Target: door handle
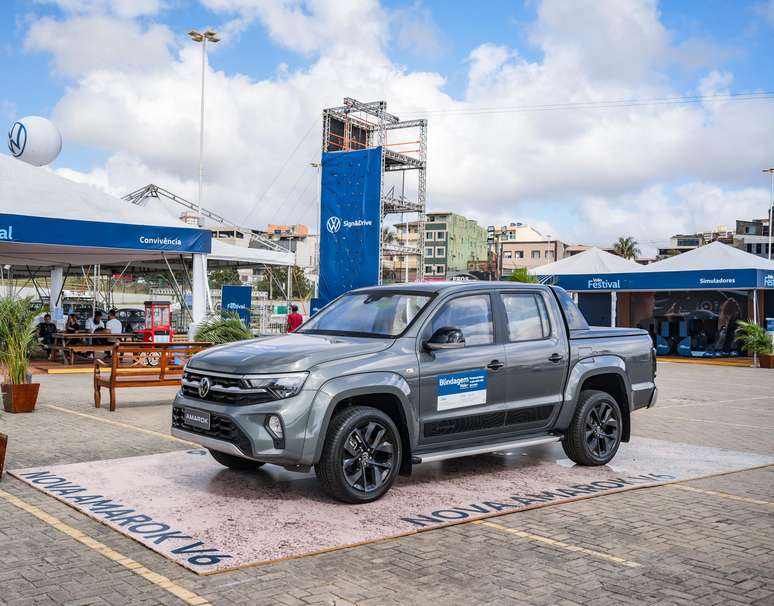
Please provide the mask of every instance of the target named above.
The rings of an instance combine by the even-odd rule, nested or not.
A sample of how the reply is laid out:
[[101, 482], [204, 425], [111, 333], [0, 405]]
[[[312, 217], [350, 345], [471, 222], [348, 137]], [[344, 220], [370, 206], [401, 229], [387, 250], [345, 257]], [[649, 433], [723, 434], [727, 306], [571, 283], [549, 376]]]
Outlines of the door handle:
[[495, 371], [500, 369], [504, 367], [504, 364], [498, 360], [492, 360], [487, 366], [488, 369]]
[[559, 363], [563, 358], [563, 356], [557, 353], [554, 353], [548, 358], [551, 362], [555, 363]]

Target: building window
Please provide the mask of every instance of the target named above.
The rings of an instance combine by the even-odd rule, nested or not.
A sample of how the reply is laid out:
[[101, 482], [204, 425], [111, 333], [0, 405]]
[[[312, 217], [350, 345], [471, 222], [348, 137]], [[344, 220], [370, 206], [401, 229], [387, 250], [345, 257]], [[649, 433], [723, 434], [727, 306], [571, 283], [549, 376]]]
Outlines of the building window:
[[506, 251], [503, 255], [505, 259], [511, 259], [512, 257], [512, 252], [510, 251]]
[[436, 241], [445, 241], [446, 239], [447, 232], [445, 231], [437, 231], [436, 234]]
[[749, 242], [746, 246], [748, 254], [753, 252], [753, 245], [750, 243]]
[[546, 252], [545, 250], [545, 257], [547, 258], [551, 258], [553, 255], [553, 251], [551, 251], [547, 250]]
[[424, 273], [427, 275], [432, 275], [434, 272], [434, 266], [430, 265], [425, 265], [424, 268]]
[[531, 254], [532, 259], [540, 259], [540, 251], [538, 250], [533, 250], [532, 249]]
[[433, 257], [433, 247], [426, 247], [425, 250], [425, 257]]
[[756, 254], [762, 254], [762, 244], [758, 243], [757, 245], [756, 243]]
[[433, 241], [434, 239], [434, 232], [432, 231], [426, 231], [425, 234], [425, 240], [428, 241]]
[[446, 247], [436, 247], [435, 250], [435, 256], [441, 258], [445, 257], [446, 255]]
[[518, 259], [523, 259], [524, 257], [524, 251], [518, 250], [520, 251], [514, 251], [514, 257]]
[[435, 266], [435, 271], [436, 275], [445, 275], [446, 271], [446, 267], [445, 264], [440, 264]]

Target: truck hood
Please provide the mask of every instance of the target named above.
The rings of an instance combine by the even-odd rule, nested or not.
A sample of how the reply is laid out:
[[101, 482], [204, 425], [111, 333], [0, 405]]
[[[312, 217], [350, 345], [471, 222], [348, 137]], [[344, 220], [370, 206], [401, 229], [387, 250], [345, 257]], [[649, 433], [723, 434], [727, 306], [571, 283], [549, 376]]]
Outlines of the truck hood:
[[338, 360], [344, 358], [379, 352], [391, 346], [394, 342], [390, 339], [334, 336], [291, 333], [290, 334], [266, 337], [214, 347], [201, 352], [192, 357], [188, 365], [192, 369], [233, 374], [256, 374], [305, 371], [318, 364]]

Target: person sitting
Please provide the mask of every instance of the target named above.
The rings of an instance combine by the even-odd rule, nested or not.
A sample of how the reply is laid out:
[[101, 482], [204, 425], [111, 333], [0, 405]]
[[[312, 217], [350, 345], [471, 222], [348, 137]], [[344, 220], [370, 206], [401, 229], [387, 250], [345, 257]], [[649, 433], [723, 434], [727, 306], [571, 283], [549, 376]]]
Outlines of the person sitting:
[[52, 348], [55, 333], [57, 332], [57, 327], [55, 323], [51, 322], [51, 315], [47, 313], [43, 316], [43, 321], [37, 325], [37, 334], [38, 338], [43, 345], [49, 359], [52, 357]]
[[[121, 321], [116, 318], [117, 310], [111, 309], [108, 316], [108, 320], [106, 323], [106, 331], [112, 334], [123, 334], [123, 327]], [[121, 341], [117, 339], [109, 339], [105, 341], [108, 343], [116, 344]], [[106, 358], [111, 359], [111, 354], [109, 351]]]
[[291, 312], [287, 318], [287, 332], [294, 332], [303, 322], [303, 316], [298, 313], [298, 306], [294, 304], [295, 305], [291, 305]]
[[65, 325], [65, 333], [70, 334], [76, 333], [81, 331], [81, 326], [79, 322], [76, 314], [70, 313]]
[[[107, 330], [104, 323], [102, 319], [102, 314], [100, 311], [96, 311], [94, 317], [90, 320], [91, 326], [91, 332], [94, 334], [104, 333], [108, 331]], [[91, 342], [94, 345], [103, 345], [109, 342], [105, 339], [99, 338], [93, 338]]]

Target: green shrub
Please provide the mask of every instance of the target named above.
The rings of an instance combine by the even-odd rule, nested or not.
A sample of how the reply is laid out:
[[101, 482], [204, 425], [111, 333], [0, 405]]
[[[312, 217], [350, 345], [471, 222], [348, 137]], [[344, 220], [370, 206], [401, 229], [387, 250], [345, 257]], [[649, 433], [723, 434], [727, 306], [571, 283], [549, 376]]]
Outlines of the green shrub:
[[221, 316], [213, 316], [207, 319], [199, 326], [195, 336], [196, 341], [208, 342], [219, 344], [234, 342], [253, 338], [251, 331], [243, 322], [239, 316], [234, 313], [228, 313]]
[[15, 298], [5, 297], [0, 299], [0, 363], [4, 368], [7, 381], [13, 384], [26, 384], [30, 355], [39, 348], [35, 323], [36, 311], [33, 307], [31, 298]]
[[735, 333], [736, 341], [743, 351], [751, 355], [771, 355], [773, 350], [772, 341], [765, 329], [756, 323], [743, 321], [737, 321], [737, 327]]

